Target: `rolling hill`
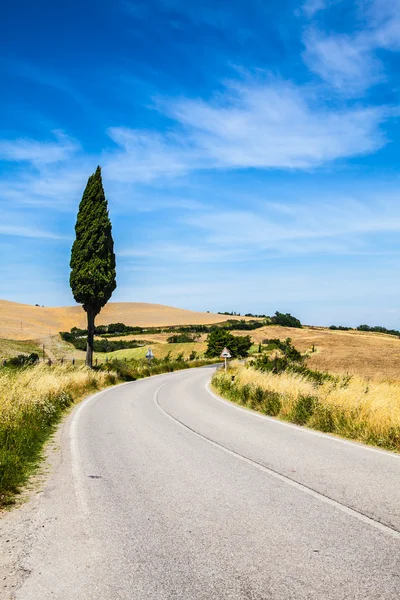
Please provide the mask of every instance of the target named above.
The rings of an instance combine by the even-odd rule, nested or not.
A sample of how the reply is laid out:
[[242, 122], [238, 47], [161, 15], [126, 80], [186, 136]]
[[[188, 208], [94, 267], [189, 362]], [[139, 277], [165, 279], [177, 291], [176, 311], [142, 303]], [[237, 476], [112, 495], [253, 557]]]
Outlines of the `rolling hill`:
[[[23, 340], [41, 339], [56, 335], [60, 331], [69, 331], [73, 326], [86, 328], [86, 316], [81, 306], [61, 307], [42, 307], [0, 300], [0, 339]], [[233, 317], [210, 313], [198, 312], [156, 304], [128, 302], [116, 303], [107, 304], [95, 320], [97, 325], [121, 322], [127, 325], [148, 326], [183, 325], [192, 324], [210, 324], [224, 321]]]

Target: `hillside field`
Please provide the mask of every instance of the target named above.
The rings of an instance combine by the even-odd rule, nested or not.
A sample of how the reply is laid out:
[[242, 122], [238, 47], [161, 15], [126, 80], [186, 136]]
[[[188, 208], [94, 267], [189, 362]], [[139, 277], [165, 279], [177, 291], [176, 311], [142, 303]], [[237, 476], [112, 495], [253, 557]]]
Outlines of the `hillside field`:
[[[259, 343], [266, 339], [276, 338], [285, 339], [289, 336], [300, 351], [309, 353], [308, 366], [318, 370], [353, 374], [372, 379], [400, 381], [400, 338], [384, 334], [355, 331], [339, 331], [321, 327], [305, 326], [301, 329], [270, 325], [251, 331], [232, 331], [236, 335], [250, 335], [255, 345], [251, 351], [256, 351]], [[60, 308], [46, 308], [0, 301], [0, 360], [21, 353], [37, 352], [41, 355], [42, 343], [46, 345], [46, 356], [52, 360], [62, 358], [84, 360], [85, 353], [62, 341], [58, 335], [58, 331], [69, 331], [73, 326], [85, 327], [85, 313], [80, 306]], [[100, 325], [115, 322], [146, 327], [157, 326], [220, 323], [227, 319], [244, 318], [208, 313], [202, 313], [155, 304], [135, 303], [108, 303], [95, 322]], [[206, 350], [206, 334], [200, 335], [198, 343], [180, 344], [166, 344], [170, 333], [144, 334], [120, 337], [125, 341], [139, 338], [146, 342], [146, 348], [128, 349], [106, 354], [100, 352], [95, 355], [100, 361], [113, 358], [141, 358], [145, 354], [147, 346], [151, 346], [156, 357], [162, 358], [170, 351], [173, 358], [182, 352], [186, 358], [194, 349], [200, 356]], [[314, 344], [316, 352], [310, 352]], [[110, 339], [120, 339], [116, 336]]]
[[[86, 315], [81, 306], [61, 307], [45, 307], [22, 304], [0, 300], [0, 338], [14, 340], [27, 340], [48, 338], [57, 334], [61, 331], [69, 331], [73, 327], [86, 328]], [[242, 318], [203, 312], [198, 312], [156, 304], [127, 302], [123, 303], [111, 303], [107, 304], [96, 318], [96, 325], [106, 325], [113, 323], [121, 322], [126, 325], [147, 327], [154, 326], [201, 324], [211, 324], [220, 322], [230, 319], [238, 319]]]
[[[344, 374], [360, 375], [365, 378], [370, 378], [382, 380], [400, 380], [400, 341], [397, 337], [385, 334], [356, 331], [338, 331], [317, 327], [304, 327], [300, 329], [276, 326], [268, 326], [249, 332], [256, 345], [265, 339], [278, 338], [283, 340], [289, 337], [292, 339], [294, 346], [302, 352], [309, 352], [308, 366], [313, 369]], [[245, 331], [236, 331], [235, 335], [246, 335]], [[315, 345], [315, 353], [310, 352], [313, 344]]]

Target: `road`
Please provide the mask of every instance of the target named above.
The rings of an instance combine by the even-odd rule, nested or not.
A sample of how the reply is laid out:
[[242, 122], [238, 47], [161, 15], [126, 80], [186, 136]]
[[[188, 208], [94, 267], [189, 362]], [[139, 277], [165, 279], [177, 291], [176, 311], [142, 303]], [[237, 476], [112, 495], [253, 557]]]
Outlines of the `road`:
[[61, 443], [62, 458], [29, 520], [30, 524], [21, 561], [26, 576], [15, 597], [19, 600], [169, 600], [236, 599], [251, 600], [328, 599], [397, 600], [400, 596], [400, 457], [266, 418], [216, 398], [206, 389], [213, 369], [205, 368], [164, 375], [109, 389], [81, 404], [64, 424]]

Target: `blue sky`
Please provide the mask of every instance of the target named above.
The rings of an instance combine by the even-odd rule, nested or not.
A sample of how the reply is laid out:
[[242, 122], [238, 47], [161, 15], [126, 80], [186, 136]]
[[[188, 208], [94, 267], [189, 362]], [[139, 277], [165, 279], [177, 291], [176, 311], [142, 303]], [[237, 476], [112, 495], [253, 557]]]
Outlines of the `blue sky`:
[[35, 304], [67, 305], [73, 302], [69, 286], [69, 257], [77, 208], [88, 177], [100, 163], [112, 220], [117, 258], [118, 286], [112, 300], [162, 303], [199, 310], [229, 310], [259, 312], [290, 311], [308, 324], [378, 324], [400, 328], [400, 204], [399, 200], [400, 88], [400, 0], [319, 0], [267, 2], [263, 0], [188, 0], [38, 1], [17, 0], [4, 6], [1, 25], [0, 196], [0, 298]]

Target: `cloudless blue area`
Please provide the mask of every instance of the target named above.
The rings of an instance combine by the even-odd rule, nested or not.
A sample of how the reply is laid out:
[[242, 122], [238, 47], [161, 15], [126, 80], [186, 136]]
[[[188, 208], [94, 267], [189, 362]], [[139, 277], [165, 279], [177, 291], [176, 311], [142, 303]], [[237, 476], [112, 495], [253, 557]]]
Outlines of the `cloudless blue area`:
[[0, 298], [33, 304], [68, 305], [73, 303], [69, 282], [69, 258], [78, 206], [88, 177], [100, 163], [111, 215], [117, 258], [118, 287], [112, 300], [161, 303], [197, 310], [273, 313], [277, 310], [290, 312], [308, 324], [365, 324], [400, 328], [399, 238], [400, 224], [399, 180], [400, 0], [318, 0], [269, 2], [254, 0], [185, 2], [181, 0], [30, 2], [18, 0], [4, 5], [0, 25], [0, 206]]

